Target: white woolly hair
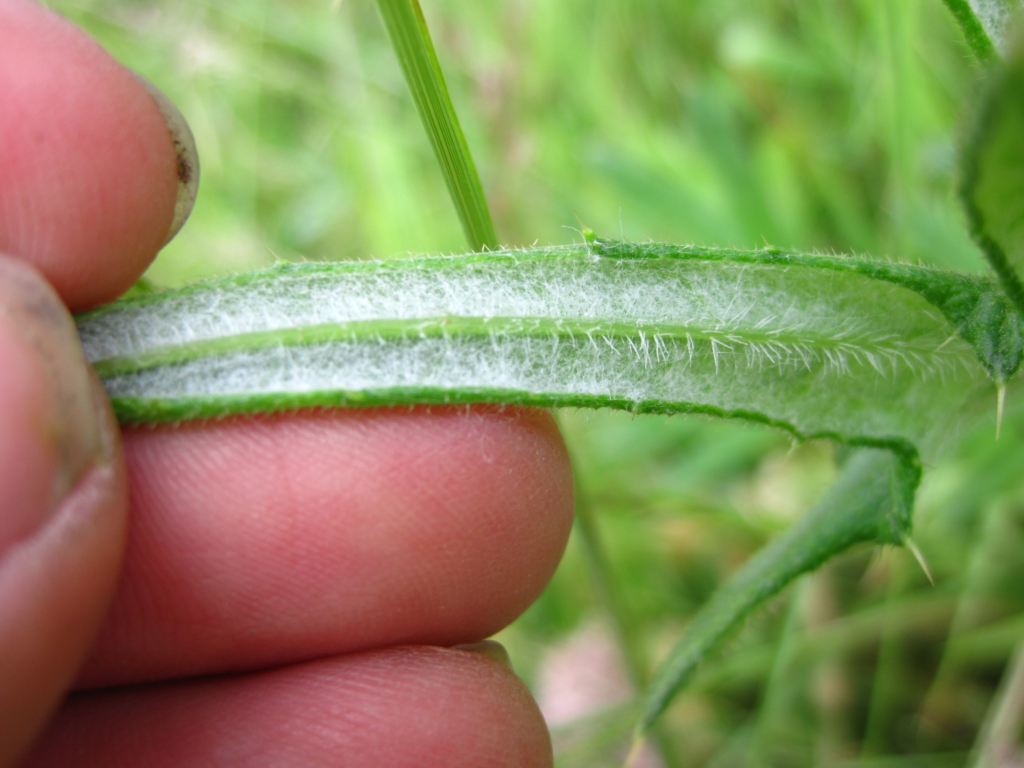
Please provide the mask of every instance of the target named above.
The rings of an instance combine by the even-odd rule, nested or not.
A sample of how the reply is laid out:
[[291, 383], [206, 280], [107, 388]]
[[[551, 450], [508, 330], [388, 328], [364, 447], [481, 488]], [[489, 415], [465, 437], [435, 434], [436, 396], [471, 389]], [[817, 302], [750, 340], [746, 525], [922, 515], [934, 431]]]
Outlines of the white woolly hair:
[[[658, 400], [756, 412], [807, 433], [824, 432], [917, 440], [936, 429], [935, 413], [953, 412], [987, 380], [972, 352], [935, 308], [913, 291], [862, 276], [806, 267], [663, 259], [620, 260], [583, 256], [537, 259], [514, 253], [487, 257], [415, 260], [387, 264], [313, 267], [309, 264], [242, 284], [212, 283], [135, 306], [130, 304], [96, 314], [80, 324], [86, 355], [94, 362], [243, 334], [375, 321], [408, 321], [408, 332], [394, 336], [349, 334], [314, 344], [241, 348], [107, 378], [108, 391], [114, 397], [171, 398], [421, 388], [608, 397], [632, 402]], [[443, 328], [445, 318], [516, 319], [536, 333], [517, 333], [515, 321], [487, 334], [417, 333], [417, 327]]]
[[559, 319], [607, 324], [667, 325], [732, 335], [755, 331], [759, 335], [834, 341], [882, 348], [920, 347], [921, 351], [941, 345], [953, 333], [937, 311], [914, 292], [862, 276], [803, 267], [662, 259], [613, 260], [587, 256], [544, 259], [511, 257], [484, 262], [451, 257], [439, 268], [437, 259], [382, 264], [375, 269], [298, 269], [240, 285], [214, 283], [149, 304], [100, 313], [79, 326], [87, 357], [93, 361], [136, 354], [147, 350], [246, 333], [369, 320], [408, 320], [450, 317]]
[[1008, 33], [1011, 20], [1014, 14], [1024, 9], [1024, 3], [1019, 0], [969, 0], [971, 6], [986, 32], [997, 48], [1005, 50], [1008, 43]]

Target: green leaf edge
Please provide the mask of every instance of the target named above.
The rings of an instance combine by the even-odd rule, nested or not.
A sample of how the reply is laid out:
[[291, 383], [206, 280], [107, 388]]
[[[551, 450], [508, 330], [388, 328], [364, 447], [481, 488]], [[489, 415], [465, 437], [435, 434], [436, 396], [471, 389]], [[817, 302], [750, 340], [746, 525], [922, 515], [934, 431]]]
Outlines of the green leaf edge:
[[957, 22], [964, 36], [965, 41], [972, 52], [980, 63], [987, 66], [999, 60], [999, 55], [995, 46], [974, 12], [968, 0], [942, 0]]

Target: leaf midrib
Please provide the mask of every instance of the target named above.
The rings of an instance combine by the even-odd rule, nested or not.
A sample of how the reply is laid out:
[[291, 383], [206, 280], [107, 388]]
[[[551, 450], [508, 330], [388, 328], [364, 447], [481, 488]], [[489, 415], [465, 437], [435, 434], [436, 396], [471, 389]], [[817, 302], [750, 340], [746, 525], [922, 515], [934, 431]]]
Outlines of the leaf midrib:
[[[162, 366], [178, 365], [200, 359], [281, 347], [311, 346], [334, 343], [389, 343], [431, 338], [468, 339], [488, 338], [496, 340], [526, 337], [563, 340], [573, 343], [586, 339], [625, 343], [658, 359], [658, 345], [667, 342], [692, 344], [698, 342], [756, 348], [778, 368], [789, 367], [799, 358], [806, 360], [802, 353], [835, 352], [865, 355], [868, 361], [876, 354], [906, 361], [906, 355], [934, 355], [943, 353], [942, 344], [918, 343], [892, 338], [872, 338], [846, 334], [840, 337], [802, 331], [709, 328], [700, 326], [652, 323], [632, 323], [540, 317], [477, 317], [444, 316], [432, 318], [364, 320], [257, 331], [167, 345], [134, 354], [92, 361], [100, 377], [126, 375]], [[781, 363], [772, 360], [772, 353], [787, 359]], [[952, 359], [964, 359], [952, 351], [947, 356]]]

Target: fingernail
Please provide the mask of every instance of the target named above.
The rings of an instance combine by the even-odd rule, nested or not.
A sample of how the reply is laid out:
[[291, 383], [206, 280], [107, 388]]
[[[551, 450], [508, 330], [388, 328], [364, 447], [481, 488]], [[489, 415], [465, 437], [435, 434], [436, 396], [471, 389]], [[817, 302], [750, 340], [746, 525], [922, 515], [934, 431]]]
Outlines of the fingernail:
[[200, 173], [199, 159], [193, 135], [189, 126], [181, 112], [159, 89], [143, 76], [135, 73], [156, 103], [167, 125], [174, 146], [177, 162], [178, 188], [173, 219], [165, 243], [173, 239], [188, 218], [194, 206], [198, 188]]
[[83, 474], [103, 457], [103, 441], [94, 390], [73, 320], [55, 292], [33, 268], [11, 258], [0, 255], [0, 391], [0, 553], [30, 535], [42, 525]]
[[510, 670], [514, 671], [511, 659], [505, 647], [499, 642], [492, 640], [485, 640], [476, 643], [453, 646], [453, 650], [457, 650], [481, 654], [489, 657], [497, 661]]

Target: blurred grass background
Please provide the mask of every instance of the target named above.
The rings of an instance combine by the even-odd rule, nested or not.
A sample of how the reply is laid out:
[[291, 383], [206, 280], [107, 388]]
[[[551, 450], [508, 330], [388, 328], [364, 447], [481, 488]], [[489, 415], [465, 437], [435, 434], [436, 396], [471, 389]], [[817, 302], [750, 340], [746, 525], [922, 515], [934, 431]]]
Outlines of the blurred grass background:
[[[500, 240], [510, 245], [579, 241], [577, 218], [610, 237], [867, 253], [975, 271], [985, 267], [968, 237], [953, 193], [958, 126], [980, 75], [941, 0], [508, 0], [499, 4], [422, 0], [457, 109], [484, 183]], [[906, 551], [859, 548], [795, 585], [748, 622], [669, 711], [655, 749], [641, 758], [649, 766], [984, 766], [978, 744], [1020, 743], [1008, 662], [1024, 640], [1024, 411], [1012, 402], [998, 444], [991, 420], [977, 426], [939, 466], [929, 467], [919, 498], [915, 539], [935, 575], [934, 587]], [[178, 104], [196, 133], [203, 178], [193, 219], [147, 273], [160, 286], [291, 259], [351, 259], [466, 250], [459, 224], [373, 3], [367, 0], [52, 0], [49, 5], [87, 29], [120, 60], [150, 78]], [[536, 605], [500, 636], [552, 722], [560, 767], [615, 765], [632, 721], [627, 657], [641, 678], [712, 591], [754, 551], [808, 507], [834, 476], [834, 448], [825, 442], [798, 446], [767, 429], [695, 418], [566, 412], [560, 415], [608, 571], [604, 582], [577, 530], [552, 585]], [[1000, 768], [1024, 765], [1011, 748]]]

